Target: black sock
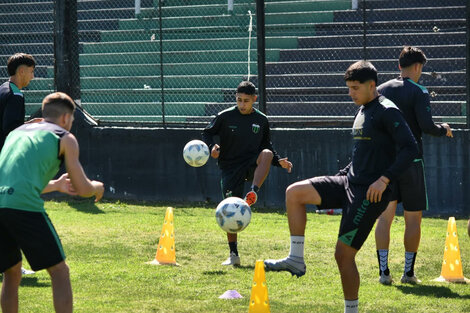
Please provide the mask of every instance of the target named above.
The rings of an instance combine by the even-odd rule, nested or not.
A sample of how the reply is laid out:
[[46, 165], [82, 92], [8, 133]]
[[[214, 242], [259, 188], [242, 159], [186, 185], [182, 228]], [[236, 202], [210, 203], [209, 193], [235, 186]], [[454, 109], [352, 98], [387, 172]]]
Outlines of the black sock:
[[252, 185], [251, 189], [257, 193], [259, 191], [259, 187], [255, 185]]
[[230, 253], [234, 253], [237, 257], [238, 256], [237, 243], [238, 242], [229, 242]]

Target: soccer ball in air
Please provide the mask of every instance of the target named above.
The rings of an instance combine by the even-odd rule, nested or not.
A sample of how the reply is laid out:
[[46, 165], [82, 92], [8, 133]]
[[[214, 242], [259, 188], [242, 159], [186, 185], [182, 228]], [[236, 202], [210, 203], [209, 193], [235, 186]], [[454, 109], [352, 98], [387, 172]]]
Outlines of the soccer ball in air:
[[204, 165], [208, 161], [209, 157], [209, 149], [207, 145], [203, 141], [199, 140], [190, 140], [185, 146], [183, 150], [183, 157], [187, 164], [194, 167], [200, 167]]
[[229, 197], [220, 202], [216, 209], [216, 219], [218, 224], [225, 232], [230, 233], [236, 233], [240, 232], [246, 228], [249, 224], [251, 220], [251, 208], [245, 201], [240, 198], [236, 197]]

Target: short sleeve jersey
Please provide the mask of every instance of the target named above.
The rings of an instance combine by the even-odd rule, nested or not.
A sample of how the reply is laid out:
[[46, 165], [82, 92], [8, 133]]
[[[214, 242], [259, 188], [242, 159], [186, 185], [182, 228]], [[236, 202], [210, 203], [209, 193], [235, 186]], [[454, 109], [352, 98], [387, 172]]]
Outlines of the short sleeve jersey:
[[44, 202], [40, 196], [43, 190], [50, 180], [56, 175], [63, 160], [59, 157], [60, 139], [69, 132], [55, 124], [43, 121], [39, 123], [25, 124], [10, 133], [0, 154], [0, 207], [27, 211], [40, 212], [44, 212]]
[[23, 94], [19, 88], [13, 83], [8, 81], [0, 85], [0, 150], [3, 145], [5, 140], [9, 133], [14, 129], [20, 126], [24, 123], [25, 111], [25, 103]]

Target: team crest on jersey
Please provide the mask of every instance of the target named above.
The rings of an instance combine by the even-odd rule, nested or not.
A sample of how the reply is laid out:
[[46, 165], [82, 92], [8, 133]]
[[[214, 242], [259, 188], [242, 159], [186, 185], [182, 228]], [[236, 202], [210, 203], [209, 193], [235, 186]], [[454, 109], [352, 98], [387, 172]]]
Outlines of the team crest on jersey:
[[255, 132], [255, 134], [259, 132], [260, 128], [261, 127], [257, 124], [252, 124], [252, 130], [254, 134]]

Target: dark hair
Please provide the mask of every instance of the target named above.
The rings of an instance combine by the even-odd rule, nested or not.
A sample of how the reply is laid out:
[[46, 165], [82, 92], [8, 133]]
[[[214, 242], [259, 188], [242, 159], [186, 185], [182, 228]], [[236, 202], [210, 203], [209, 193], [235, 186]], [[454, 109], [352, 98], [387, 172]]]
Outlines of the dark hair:
[[36, 62], [32, 55], [27, 54], [23, 53], [16, 53], [8, 58], [7, 62], [7, 66], [8, 74], [11, 76], [15, 75], [17, 70], [19, 66], [24, 65], [28, 66], [29, 67], [34, 67], [36, 66]]
[[237, 89], [237, 93], [243, 93], [249, 95], [255, 95], [256, 93], [256, 88], [254, 84], [249, 81], [243, 81], [238, 85]]
[[45, 118], [49, 117], [54, 119], [60, 117], [63, 113], [68, 113], [72, 114], [75, 109], [75, 103], [70, 96], [64, 93], [60, 92], [56, 92], [46, 96], [42, 102], [42, 114]]
[[371, 62], [363, 60], [356, 62], [349, 67], [345, 73], [344, 77], [345, 81], [359, 81], [361, 84], [367, 81], [372, 80], [377, 84], [377, 71]]
[[405, 68], [410, 66], [416, 63], [425, 64], [427, 60], [426, 56], [422, 50], [416, 47], [409, 46], [405, 46], [401, 52], [399, 58], [399, 63], [402, 68]]

